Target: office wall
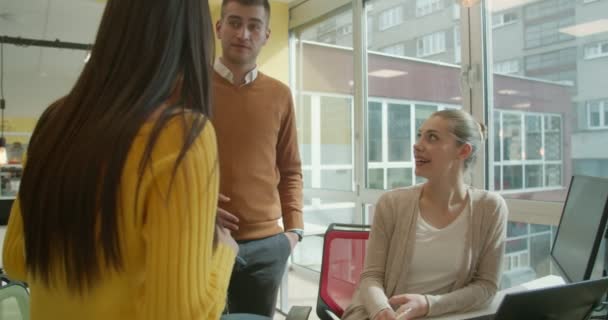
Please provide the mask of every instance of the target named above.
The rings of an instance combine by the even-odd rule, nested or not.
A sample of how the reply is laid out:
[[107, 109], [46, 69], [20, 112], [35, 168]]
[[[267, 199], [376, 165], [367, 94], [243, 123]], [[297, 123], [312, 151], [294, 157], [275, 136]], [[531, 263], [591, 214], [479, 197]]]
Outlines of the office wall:
[[[271, 35], [269, 41], [263, 49], [258, 60], [259, 67], [261, 71], [287, 84], [289, 81], [289, 46], [288, 42], [289, 16], [289, 8], [287, 3], [278, 1], [271, 1], [271, 19], [270, 23], [271, 31]], [[210, 0], [210, 5], [214, 23], [219, 20], [220, 14], [221, 0]], [[216, 40], [216, 55], [221, 56], [221, 44]]]

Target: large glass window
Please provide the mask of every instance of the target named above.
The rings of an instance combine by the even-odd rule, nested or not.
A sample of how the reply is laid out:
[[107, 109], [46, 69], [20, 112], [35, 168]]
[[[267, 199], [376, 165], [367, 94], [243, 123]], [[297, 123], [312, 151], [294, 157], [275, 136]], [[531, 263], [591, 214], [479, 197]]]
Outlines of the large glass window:
[[557, 167], [561, 171], [562, 162], [561, 146], [562, 142], [561, 119], [560, 115], [510, 111], [494, 110], [494, 116], [496, 129], [499, 134], [494, 136], [494, 144], [498, 151], [495, 155], [494, 168], [496, 173], [494, 186], [495, 190], [514, 191], [520, 192], [535, 189], [540, 190], [544, 188], [553, 189], [561, 185], [561, 177], [555, 177], [555, 171]]
[[[362, 215], [355, 209], [354, 182], [354, 141], [353, 49], [353, 30], [352, 9], [346, 8], [331, 15], [307, 25], [294, 31], [292, 40], [293, 58], [292, 70], [296, 75], [292, 88], [294, 93], [298, 136], [302, 161], [304, 180], [304, 220], [306, 236], [293, 255], [293, 261], [297, 264], [317, 271], [320, 270], [323, 235], [329, 224], [334, 222], [349, 223], [361, 223]], [[347, 199], [337, 198], [331, 193], [347, 194]], [[318, 192], [325, 190], [329, 195]]]
[[[301, 82], [296, 83], [296, 115], [300, 147], [303, 165], [304, 183], [305, 188], [353, 191], [353, 129], [352, 58], [352, 11], [347, 9], [334, 15], [300, 30], [299, 29], [296, 45], [296, 60], [299, 67], [296, 71], [300, 76]], [[341, 47], [329, 47], [322, 44], [328, 42]], [[334, 63], [328, 63], [337, 69], [327, 68], [327, 62], [333, 59]]]
[[[360, 211], [363, 202], [372, 204], [383, 190], [423, 182], [413, 174], [412, 147], [416, 131], [432, 112], [445, 108], [463, 108], [489, 125], [488, 151], [472, 173], [473, 184], [500, 192], [511, 209], [511, 227], [506, 264], [512, 280], [533, 269], [533, 278], [551, 271], [546, 265], [551, 238], [551, 225], [557, 222], [572, 174], [608, 176], [608, 149], [601, 147], [608, 138], [608, 102], [603, 77], [608, 71], [608, 33], [604, 25], [608, 16], [608, 2], [563, 0], [517, 1], [486, 0], [486, 21], [478, 21], [478, 4], [467, 10], [456, 3], [432, 0], [368, 0], [360, 17], [353, 21], [342, 16], [353, 12], [341, 8], [298, 29], [297, 65], [299, 71], [295, 76], [300, 99], [309, 106], [309, 116], [300, 116], [299, 123], [310, 127], [309, 133], [301, 127], [301, 141], [310, 141], [309, 156], [311, 182], [306, 186], [353, 192], [354, 211]], [[353, 48], [352, 28], [367, 19], [365, 48]], [[367, 81], [367, 102], [362, 97], [353, 68], [362, 72]], [[476, 72], [490, 69], [482, 63], [493, 64], [494, 74], [489, 78]], [[353, 51], [368, 55], [353, 65]], [[479, 86], [475, 79], [489, 79], [486, 87]], [[340, 117], [346, 124], [323, 121]], [[323, 179], [326, 169], [334, 175]], [[488, 87], [492, 97], [484, 101]], [[482, 36], [492, 37], [492, 41], [485, 41]], [[493, 48], [482, 48], [489, 42]], [[468, 29], [460, 29], [468, 21]], [[315, 148], [314, 143], [327, 145]], [[336, 128], [323, 129], [326, 124]], [[320, 126], [315, 130], [315, 120]]]
[[[544, 202], [560, 202], [565, 199], [570, 178], [574, 174], [608, 176], [608, 172], [601, 166], [608, 162], [608, 153], [598, 148], [608, 136], [605, 124], [605, 88], [599, 84], [608, 70], [608, 60], [603, 58], [604, 44], [608, 42], [608, 31], [600, 26], [608, 17], [608, 3], [600, 1], [587, 5], [580, 1], [566, 0], [547, 0], [524, 2], [491, 0], [490, 8], [496, 6], [500, 11], [490, 12], [494, 20], [490, 25], [502, 25], [504, 18], [499, 15], [505, 12], [518, 13], [522, 17], [516, 27], [488, 28], [487, 33], [492, 39], [491, 62], [495, 73], [492, 78], [493, 99], [487, 110], [491, 120], [490, 145], [492, 149], [489, 160], [493, 170], [488, 170], [491, 188], [502, 193], [509, 205], [510, 200], [534, 200]], [[527, 213], [525, 205], [511, 211], [512, 218], [522, 221], [510, 221], [509, 226], [507, 252], [505, 264], [508, 285], [516, 285], [521, 277], [539, 277], [552, 272], [548, 257], [552, 236], [550, 227], [526, 224], [528, 216], [538, 214], [531, 210]], [[559, 208], [544, 217], [548, 224], [556, 224], [559, 220]], [[517, 73], [510, 73], [509, 61], [522, 61], [523, 65]]]
[[[461, 44], [460, 35], [459, 15], [453, 15], [454, 7], [445, 5], [445, 0], [372, 0], [366, 2], [368, 20], [382, 19], [386, 11], [396, 7], [403, 8], [404, 15], [402, 24], [389, 30], [375, 30], [368, 27], [367, 36], [368, 44], [368, 88], [369, 94], [366, 112], [366, 187], [370, 189], [391, 189], [421, 183], [423, 179], [415, 177], [412, 150], [416, 133], [422, 123], [435, 111], [447, 108], [460, 108], [461, 96], [458, 82]], [[394, 54], [390, 57], [377, 54], [381, 52]], [[392, 46], [399, 43], [399, 49], [394, 51]]]

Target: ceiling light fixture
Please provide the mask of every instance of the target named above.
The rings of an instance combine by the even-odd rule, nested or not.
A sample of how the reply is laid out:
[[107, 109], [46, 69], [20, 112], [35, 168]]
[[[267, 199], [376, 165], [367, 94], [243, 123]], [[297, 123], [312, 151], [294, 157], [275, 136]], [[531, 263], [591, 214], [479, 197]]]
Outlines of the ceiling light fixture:
[[395, 70], [387, 69], [380, 69], [369, 73], [368, 75], [371, 76], [381, 78], [391, 78], [409, 74], [407, 73], [409, 72]]

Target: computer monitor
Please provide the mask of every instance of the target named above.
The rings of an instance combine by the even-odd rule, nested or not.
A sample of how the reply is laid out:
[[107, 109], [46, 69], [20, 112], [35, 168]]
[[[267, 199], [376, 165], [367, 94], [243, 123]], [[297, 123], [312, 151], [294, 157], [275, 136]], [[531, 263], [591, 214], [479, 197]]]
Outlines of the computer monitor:
[[576, 175], [572, 177], [558, 228], [555, 237], [551, 251], [552, 258], [568, 282], [577, 282], [590, 279], [595, 263], [600, 244], [605, 232], [608, 215], [608, 179], [604, 178]]
[[492, 320], [506, 320], [519, 319], [542, 320], [584, 320], [589, 319], [593, 310], [597, 306], [608, 289], [608, 278], [600, 278], [602, 279], [591, 280], [545, 288], [529, 290], [517, 293], [507, 294], [504, 298]]

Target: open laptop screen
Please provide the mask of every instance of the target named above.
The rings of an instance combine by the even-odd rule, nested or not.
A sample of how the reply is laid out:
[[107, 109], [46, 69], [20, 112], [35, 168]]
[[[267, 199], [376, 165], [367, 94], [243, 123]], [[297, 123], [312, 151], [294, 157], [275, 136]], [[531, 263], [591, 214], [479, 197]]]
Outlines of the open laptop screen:
[[600, 243], [604, 235], [608, 213], [608, 179], [584, 176], [574, 176], [571, 181], [569, 190], [551, 252], [554, 262], [558, 265], [567, 281], [576, 282], [589, 279], [594, 266]]

